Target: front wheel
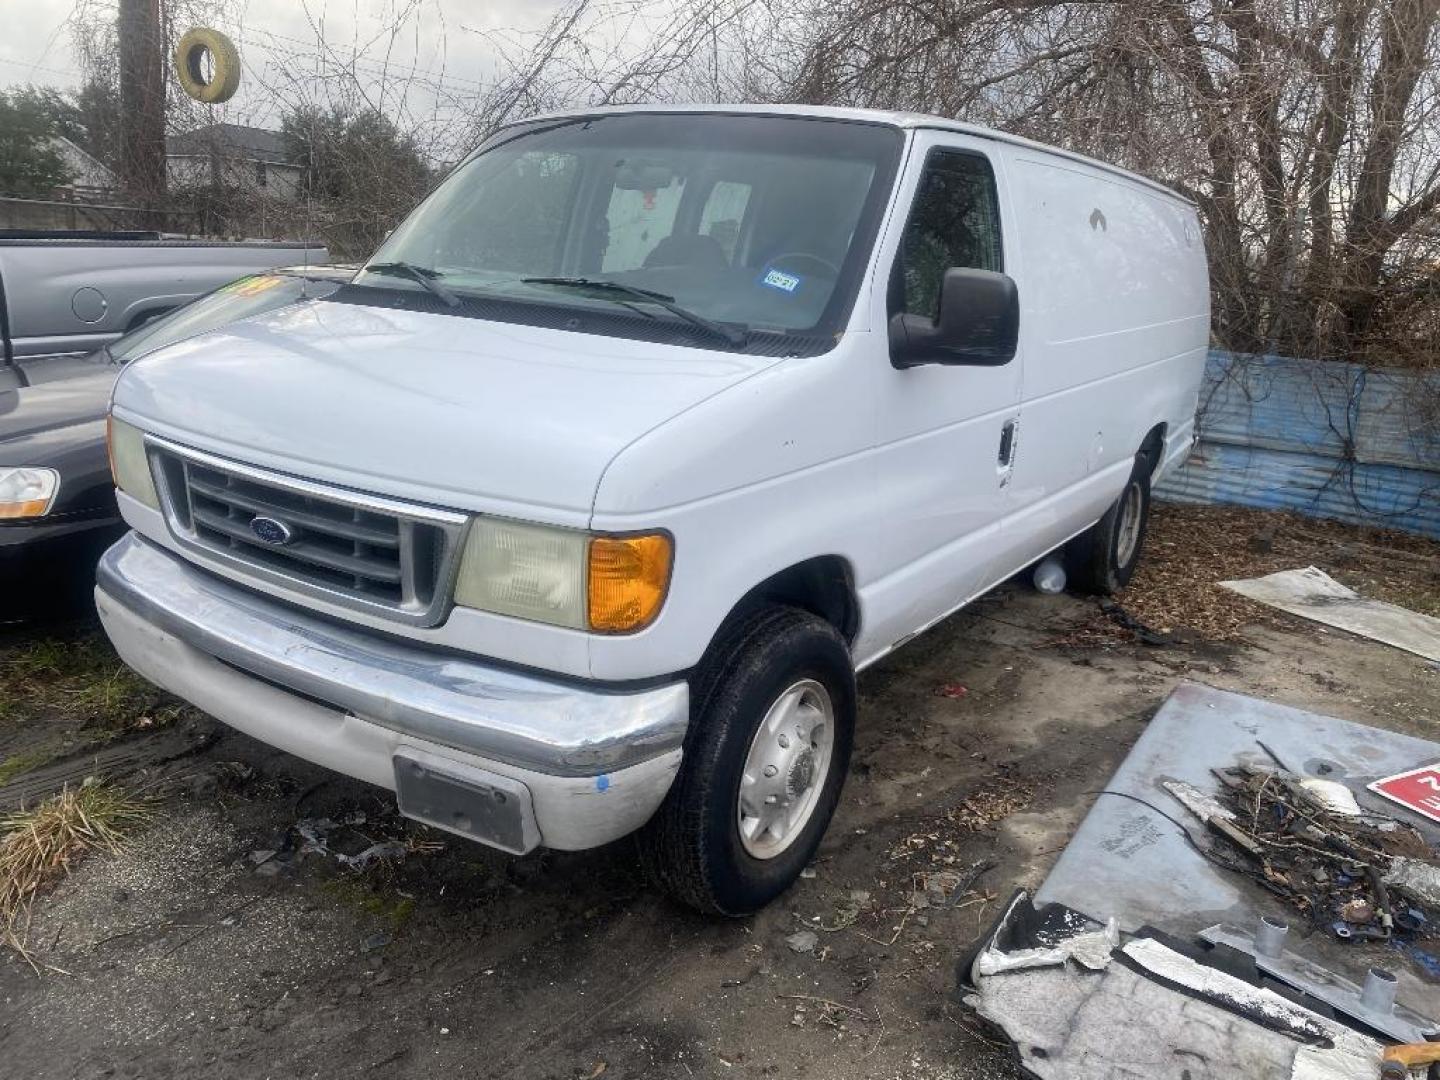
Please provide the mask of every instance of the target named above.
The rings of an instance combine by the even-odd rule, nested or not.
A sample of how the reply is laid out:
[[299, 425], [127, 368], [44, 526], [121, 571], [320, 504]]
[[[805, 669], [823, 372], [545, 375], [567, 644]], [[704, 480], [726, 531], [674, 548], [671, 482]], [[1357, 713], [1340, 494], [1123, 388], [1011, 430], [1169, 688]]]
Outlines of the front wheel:
[[791, 885], [814, 854], [836, 807], [848, 767], [855, 717], [855, 680], [846, 642], [834, 628], [814, 615], [791, 607], [768, 606], [740, 620], [723, 633], [691, 680], [692, 716], [680, 773], [660, 809], [639, 835], [642, 864], [653, 881], [677, 899], [707, 913], [744, 916], [763, 907]]
[[1151, 502], [1150, 481], [1152, 463], [1148, 455], [1142, 453], [1136, 457], [1132, 472], [1120, 496], [1097, 523], [1070, 543], [1066, 553], [1067, 568], [1073, 585], [1081, 591], [1101, 595], [1108, 595], [1126, 586], [1130, 581], [1139, 562], [1147, 530]]

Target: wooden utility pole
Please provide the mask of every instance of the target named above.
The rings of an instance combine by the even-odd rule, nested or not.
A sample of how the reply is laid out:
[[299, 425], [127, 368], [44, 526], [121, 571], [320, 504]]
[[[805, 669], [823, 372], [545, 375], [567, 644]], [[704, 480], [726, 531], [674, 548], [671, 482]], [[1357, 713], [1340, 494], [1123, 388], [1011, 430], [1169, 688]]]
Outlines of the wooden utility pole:
[[121, 137], [121, 165], [123, 182], [131, 194], [150, 202], [164, 194], [166, 183], [165, 161], [163, 40], [160, 15], [160, 0], [119, 0], [118, 19], [118, 39], [120, 55]]

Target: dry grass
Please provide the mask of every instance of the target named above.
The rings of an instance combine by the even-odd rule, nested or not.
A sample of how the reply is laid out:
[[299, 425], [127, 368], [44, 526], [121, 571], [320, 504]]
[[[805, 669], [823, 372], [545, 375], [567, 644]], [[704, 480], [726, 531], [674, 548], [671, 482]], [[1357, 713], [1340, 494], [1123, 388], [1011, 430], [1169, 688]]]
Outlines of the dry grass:
[[[945, 812], [922, 819], [917, 830], [902, 837], [890, 848], [886, 863], [926, 861], [937, 871], [961, 865], [975, 833], [985, 832], [1008, 817], [1028, 810], [1035, 800], [1035, 786], [1007, 775], [995, 775]], [[1043, 784], [1048, 777], [1034, 777], [1032, 782]]]
[[186, 706], [148, 683], [123, 664], [103, 635], [92, 628], [80, 627], [56, 636], [15, 641], [0, 648], [0, 755], [0, 786], [51, 762], [95, 750], [134, 733], [166, 727], [180, 716]]
[[39, 893], [65, 876], [75, 861], [91, 851], [116, 852], [120, 847], [126, 832], [146, 821], [154, 811], [149, 801], [102, 782], [88, 780], [78, 788], [67, 789], [31, 809], [0, 816], [0, 938], [36, 966], [25, 947], [31, 904]]
[[1003, 783], [986, 785], [947, 814], [946, 818], [968, 832], [977, 832], [1024, 810], [1028, 810], [1034, 797], [1029, 788], [1017, 782], [1007, 781]]
[[87, 631], [68, 639], [47, 638], [26, 642], [0, 653], [0, 720], [17, 724], [37, 720], [80, 723], [118, 733], [134, 727], [149, 727], [168, 720], [177, 709], [174, 702], [123, 664], [102, 634]]
[[1409, 534], [1302, 517], [1295, 514], [1230, 507], [1155, 504], [1142, 562], [1131, 585], [1117, 597], [1125, 610], [1151, 628], [1166, 633], [1181, 632], [1212, 641], [1236, 640], [1248, 624], [1287, 623], [1290, 617], [1220, 587], [1218, 582], [1314, 565], [1368, 598], [1383, 600], [1431, 615], [1440, 615], [1440, 542]]

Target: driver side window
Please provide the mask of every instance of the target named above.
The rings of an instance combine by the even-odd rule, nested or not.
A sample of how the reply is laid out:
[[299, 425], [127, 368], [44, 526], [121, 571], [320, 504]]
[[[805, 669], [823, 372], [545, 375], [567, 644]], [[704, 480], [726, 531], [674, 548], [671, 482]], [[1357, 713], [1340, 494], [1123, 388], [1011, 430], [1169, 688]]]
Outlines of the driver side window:
[[954, 150], [933, 150], [927, 159], [897, 256], [891, 282], [890, 313], [902, 312], [934, 318], [938, 312], [941, 284], [946, 270], [955, 267], [1003, 271], [999, 210], [994, 177], [989, 161], [979, 153]]

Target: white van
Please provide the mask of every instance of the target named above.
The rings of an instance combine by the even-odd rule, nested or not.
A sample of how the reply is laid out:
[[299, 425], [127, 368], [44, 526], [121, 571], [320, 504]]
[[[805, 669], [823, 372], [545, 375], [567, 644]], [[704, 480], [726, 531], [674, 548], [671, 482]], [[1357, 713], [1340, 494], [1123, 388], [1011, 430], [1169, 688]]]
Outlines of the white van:
[[1007, 135], [932, 117], [801, 107], [617, 108], [531, 120], [500, 130], [413, 212], [355, 280], [324, 300], [254, 318], [144, 357], [120, 376], [113, 403], [110, 451], [129, 534], [103, 558], [96, 595], [101, 616], [122, 657], [145, 676], [261, 741], [395, 791], [403, 814], [508, 851], [591, 848], [637, 830], [644, 861], [658, 883], [703, 911], [753, 912], [785, 889], [812, 857], [840, 796], [856, 718], [855, 674], [1008, 576], [1063, 546], [1078, 584], [1101, 592], [1124, 584], [1141, 554], [1152, 480], [1187, 455], [1208, 333], [1207, 268], [1194, 206], [1145, 178]]

